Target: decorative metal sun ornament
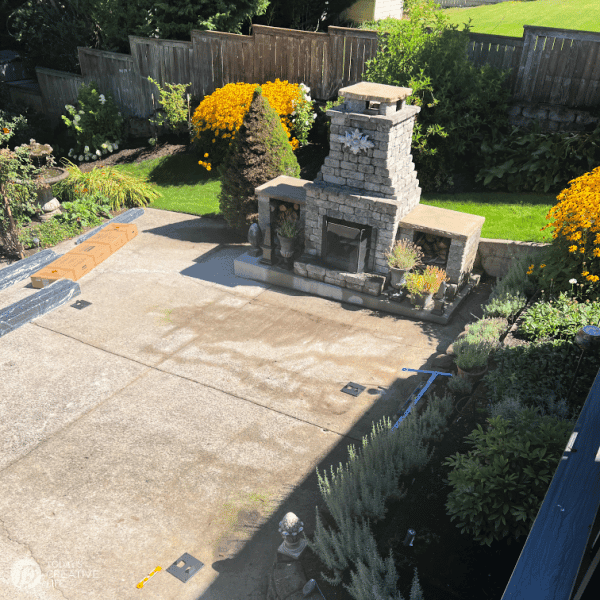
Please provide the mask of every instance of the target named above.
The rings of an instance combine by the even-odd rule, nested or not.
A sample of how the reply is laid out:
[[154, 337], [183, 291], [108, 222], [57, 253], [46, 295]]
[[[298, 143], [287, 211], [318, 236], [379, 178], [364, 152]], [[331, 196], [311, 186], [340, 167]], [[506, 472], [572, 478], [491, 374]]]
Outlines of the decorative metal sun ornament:
[[356, 155], [363, 150], [366, 150], [374, 147], [374, 143], [368, 140], [368, 135], [362, 135], [358, 129], [353, 130], [355, 131], [347, 131], [345, 135], [345, 139], [343, 145], [349, 149], [349, 151]]

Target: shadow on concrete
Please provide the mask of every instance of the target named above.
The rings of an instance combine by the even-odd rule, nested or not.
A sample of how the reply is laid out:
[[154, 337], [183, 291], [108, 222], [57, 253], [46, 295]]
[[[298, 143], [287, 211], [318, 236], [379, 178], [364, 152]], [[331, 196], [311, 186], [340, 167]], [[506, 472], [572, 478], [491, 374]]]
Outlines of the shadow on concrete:
[[247, 242], [242, 234], [230, 228], [225, 221], [219, 218], [208, 218], [205, 216], [190, 219], [174, 223], [167, 225], [144, 230], [145, 234], [152, 234], [167, 237], [174, 240], [197, 243], [216, 244], [243, 244]]
[[[266, 598], [269, 574], [277, 555], [277, 549], [282, 540], [278, 530], [278, 524], [287, 512], [295, 512], [304, 523], [307, 536], [312, 537], [315, 527], [317, 505], [323, 506], [316, 471], [306, 473], [301, 483], [288, 491], [268, 518], [260, 520], [240, 514], [237, 525], [233, 532], [219, 543], [219, 557], [210, 565], [220, 575], [197, 600], [224, 600], [245, 598], [255, 600]], [[374, 395], [381, 393], [380, 399], [355, 422], [348, 435], [341, 436], [339, 442], [319, 463], [316, 467], [320, 472], [329, 471], [331, 467], [348, 460], [348, 446], [360, 444], [360, 439], [370, 431], [373, 420], [378, 421], [382, 413], [392, 417], [395, 408], [400, 406], [420, 382], [428, 380], [429, 374], [415, 373], [404, 379], [397, 378], [382, 394], [380, 388], [369, 386], [363, 393]], [[444, 327], [428, 323], [421, 323], [423, 332], [432, 340], [437, 340], [437, 349], [419, 369], [449, 371], [441, 368], [432, 368], [431, 361], [439, 353], [443, 352], [468, 322], [481, 317], [481, 304], [488, 297], [491, 287], [485, 284], [474, 291], [465, 301], [450, 324]], [[306, 572], [307, 578], [315, 577], [327, 600], [347, 600], [351, 597], [342, 586], [332, 588], [322, 578], [315, 557], [310, 558], [310, 550], [306, 550], [302, 562], [309, 564], [312, 570]], [[239, 576], [250, 567], [257, 568], [252, 580], [243, 581]], [[272, 286], [271, 290], [290, 295], [307, 295], [290, 290]], [[410, 581], [404, 581], [402, 592], [407, 598]], [[365, 310], [351, 305], [342, 305], [347, 310], [356, 311]], [[316, 592], [308, 596], [309, 600], [322, 597]]]

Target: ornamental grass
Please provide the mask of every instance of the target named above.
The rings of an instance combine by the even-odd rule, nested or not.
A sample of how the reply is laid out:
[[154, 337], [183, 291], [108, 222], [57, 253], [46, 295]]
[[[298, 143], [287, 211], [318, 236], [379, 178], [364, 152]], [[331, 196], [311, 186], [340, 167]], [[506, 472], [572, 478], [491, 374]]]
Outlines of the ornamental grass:
[[[249, 108], [257, 84], [239, 83], [230, 83], [206, 96], [196, 109], [192, 118], [192, 141], [196, 143], [203, 157], [198, 163], [210, 171], [214, 166], [222, 162], [238, 131]], [[278, 114], [293, 150], [299, 148], [299, 141], [294, 135], [301, 125], [298, 121], [298, 115], [305, 115], [305, 119], [314, 120], [311, 109], [307, 112], [307, 108], [312, 107], [312, 102], [307, 93], [308, 88], [300, 84], [294, 84], [278, 79], [261, 85], [263, 96], [268, 100], [270, 105]]]
[[145, 207], [160, 196], [155, 185], [149, 182], [144, 178], [107, 166], [100, 166], [88, 172], [83, 172], [75, 165], [69, 161], [65, 161], [66, 167], [71, 175], [59, 185], [58, 191], [64, 201], [73, 201], [84, 195], [95, 195], [102, 196], [108, 199], [111, 210], [117, 211], [123, 208], [140, 207]]

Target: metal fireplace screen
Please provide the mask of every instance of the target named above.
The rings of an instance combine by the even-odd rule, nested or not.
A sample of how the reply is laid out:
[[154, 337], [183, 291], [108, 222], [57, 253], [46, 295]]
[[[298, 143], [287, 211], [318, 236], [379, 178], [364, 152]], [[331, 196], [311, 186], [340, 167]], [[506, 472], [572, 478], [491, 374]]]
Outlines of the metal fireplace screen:
[[332, 218], [325, 217], [323, 231], [324, 235], [323, 254], [324, 262], [332, 268], [352, 273], [359, 273], [365, 271], [371, 232], [371, 227]]

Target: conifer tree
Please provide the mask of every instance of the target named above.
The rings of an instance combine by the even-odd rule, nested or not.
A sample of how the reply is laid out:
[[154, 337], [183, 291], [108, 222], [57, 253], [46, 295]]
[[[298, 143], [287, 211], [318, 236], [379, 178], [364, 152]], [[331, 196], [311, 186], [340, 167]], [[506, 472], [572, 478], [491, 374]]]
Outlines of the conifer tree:
[[222, 186], [219, 200], [221, 212], [228, 223], [235, 228], [240, 228], [257, 221], [258, 204], [255, 194], [255, 188], [280, 175], [299, 177], [300, 168], [278, 114], [270, 105], [267, 99], [263, 97], [261, 88], [257, 86], [249, 109], [237, 134], [231, 150], [223, 162], [219, 170]]

